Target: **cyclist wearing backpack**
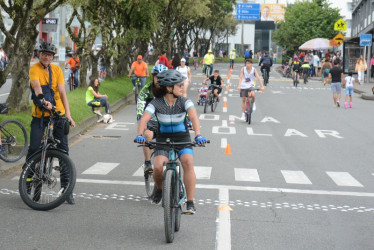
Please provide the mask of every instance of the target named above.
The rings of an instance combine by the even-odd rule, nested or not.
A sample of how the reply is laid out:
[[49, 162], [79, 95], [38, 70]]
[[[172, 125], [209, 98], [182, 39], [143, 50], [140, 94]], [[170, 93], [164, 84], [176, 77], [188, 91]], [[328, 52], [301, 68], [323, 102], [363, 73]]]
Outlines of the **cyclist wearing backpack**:
[[[65, 116], [61, 119], [57, 120], [54, 129], [54, 135], [60, 142], [57, 146], [68, 153], [69, 149], [68, 144], [68, 138], [66, 133], [65, 135], [65, 128], [67, 122], [70, 122], [71, 126], [75, 127], [75, 123], [71, 116], [69, 105], [65, 90], [65, 86], [63, 73], [61, 69], [58, 65], [52, 64], [53, 59], [56, 52], [56, 46], [50, 43], [44, 42], [39, 45], [38, 51], [39, 53], [39, 62], [31, 66], [29, 72], [30, 84], [32, 95], [33, 104], [30, 137], [30, 143], [27, 155], [26, 160], [34, 153], [38, 151], [40, 147], [45, 128], [48, 124], [50, 117], [48, 110], [52, 110], [52, 106], [56, 106], [56, 111], [60, 112], [60, 115]], [[40, 100], [37, 98], [39, 94], [43, 94], [45, 103], [43, 106]], [[72, 193], [67, 200], [69, 204], [75, 204]]]
[[263, 70], [266, 69], [268, 73], [268, 77], [270, 78], [270, 69], [273, 63], [271, 58], [270, 58], [268, 53], [266, 51], [265, 54], [261, 59], [259, 63], [259, 66], [261, 66], [261, 69], [260, 70], [262, 74], [264, 74]]

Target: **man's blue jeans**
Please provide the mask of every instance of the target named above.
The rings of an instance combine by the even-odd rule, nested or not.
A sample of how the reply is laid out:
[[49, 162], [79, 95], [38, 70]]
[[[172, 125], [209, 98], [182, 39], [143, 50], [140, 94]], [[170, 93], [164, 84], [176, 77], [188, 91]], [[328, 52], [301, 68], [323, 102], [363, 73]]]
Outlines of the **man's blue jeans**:
[[145, 84], [146, 80], [146, 77], [145, 76], [141, 77], [139, 77], [134, 74], [131, 78], [134, 88], [136, 86], [136, 82], [138, 78], [140, 78], [141, 88], [143, 88]]
[[213, 69], [213, 64], [208, 64], [210, 65], [206, 64], [205, 65], [205, 70], [208, 70], [209, 67], [209, 75], [212, 75]]
[[70, 76], [72, 72], [74, 73], [74, 88], [77, 88], [79, 84], [79, 70], [77, 70], [74, 72], [72, 71], [74, 70], [70, 69], [68, 79], [68, 83], [70, 83], [71, 76], [70, 78]]

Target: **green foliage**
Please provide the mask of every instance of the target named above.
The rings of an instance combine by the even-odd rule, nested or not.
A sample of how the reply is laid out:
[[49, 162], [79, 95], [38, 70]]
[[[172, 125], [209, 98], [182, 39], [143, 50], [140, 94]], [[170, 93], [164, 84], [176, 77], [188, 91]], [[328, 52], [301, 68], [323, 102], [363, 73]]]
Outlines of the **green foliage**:
[[286, 8], [285, 20], [280, 22], [273, 37], [277, 44], [284, 47], [289, 50], [296, 50], [300, 45], [309, 40], [315, 38], [321, 38], [332, 39], [337, 33], [334, 29], [334, 23], [340, 18], [338, 9], [331, 8], [329, 3], [324, 0], [315, 1], [311, 2], [304, 0], [300, 2], [296, 2], [292, 7], [291, 5]]

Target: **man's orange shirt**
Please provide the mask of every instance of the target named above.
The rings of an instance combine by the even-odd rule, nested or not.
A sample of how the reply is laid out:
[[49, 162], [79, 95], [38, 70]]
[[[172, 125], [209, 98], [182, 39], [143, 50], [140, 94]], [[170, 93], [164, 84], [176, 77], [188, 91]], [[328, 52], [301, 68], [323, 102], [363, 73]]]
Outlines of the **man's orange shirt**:
[[[65, 109], [63, 104], [59, 93], [58, 87], [59, 83], [64, 85], [64, 77], [63, 73], [61, 69], [58, 65], [51, 64], [52, 78], [52, 82], [51, 87], [55, 94], [54, 93], [54, 97], [56, 104], [56, 110], [61, 112], [61, 116], [65, 114]], [[29, 73], [30, 81], [36, 80], [40, 82], [40, 85], [49, 85], [49, 73], [44, 70], [40, 63], [36, 63], [30, 67]], [[32, 116], [35, 117], [40, 118], [42, 115], [42, 111], [33, 102]], [[49, 112], [45, 112], [43, 116], [49, 116]]]
[[74, 58], [70, 58], [67, 62], [68, 65], [69, 63], [71, 68], [75, 68], [77, 63], [78, 65], [80, 62], [80, 61], [78, 57], [77, 56], [74, 60]]
[[146, 72], [147, 64], [143, 61], [139, 64], [137, 61], [132, 63], [132, 67], [134, 68], [134, 72], [136, 76], [143, 77], [147, 76], [146, 75]]

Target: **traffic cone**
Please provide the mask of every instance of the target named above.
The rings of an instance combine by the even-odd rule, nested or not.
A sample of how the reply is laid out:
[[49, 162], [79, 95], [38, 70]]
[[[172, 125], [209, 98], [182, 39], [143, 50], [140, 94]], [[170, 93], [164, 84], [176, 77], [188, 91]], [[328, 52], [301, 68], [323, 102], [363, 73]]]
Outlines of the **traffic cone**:
[[231, 151], [230, 144], [227, 144], [225, 151], [225, 153], [223, 154], [230, 155], [231, 155]]
[[226, 86], [226, 91], [229, 91], [229, 85]]
[[223, 108], [227, 108], [227, 102], [225, 100], [223, 103]]

